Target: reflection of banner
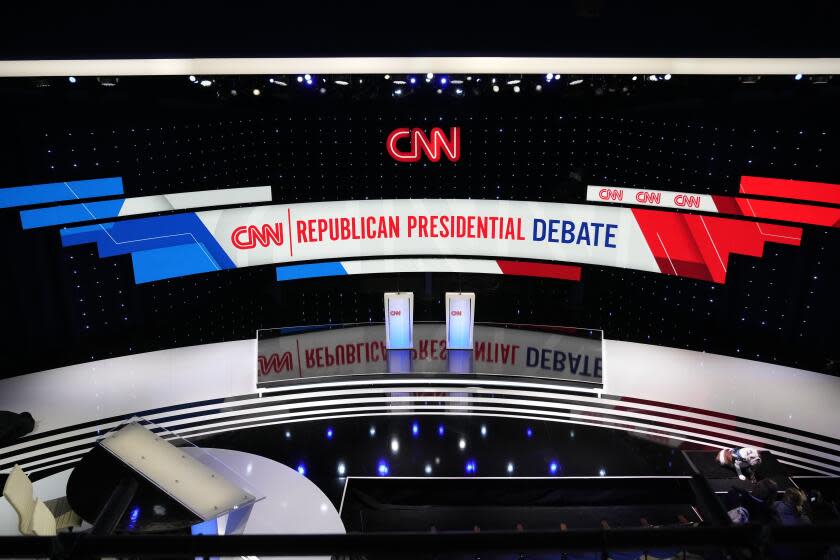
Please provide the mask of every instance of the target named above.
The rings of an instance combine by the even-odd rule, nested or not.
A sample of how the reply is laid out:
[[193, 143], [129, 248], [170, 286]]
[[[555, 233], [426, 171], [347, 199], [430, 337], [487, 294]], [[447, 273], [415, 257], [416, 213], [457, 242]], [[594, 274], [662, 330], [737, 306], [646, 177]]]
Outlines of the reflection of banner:
[[[372, 325], [288, 335], [258, 340], [258, 379], [259, 383], [290, 379], [342, 375], [379, 374], [388, 372], [388, 353], [386, 349], [384, 325]], [[472, 355], [474, 373], [551, 378], [601, 384], [602, 375], [602, 340], [551, 333], [477, 325], [474, 329], [474, 343]], [[415, 324], [414, 329], [414, 349], [410, 351], [414, 361], [410, 370], [416, 373], [448, 373], [449, 369], [445, 324]]]
[[765, 241], [799, 245], [801, 229], [715, 217], [694, 216], [700, 221], [675, 224], [671, 213], [599, 206], [514, 201], [417, 199], [344, 201], [215, 210], [62, 229], [61, 234], [65, 246], [96, 241], [100, 255], [132, 254], [137, 282], [143, 282], [221, 269], [316, 260], [414, 255], [461, 255], [573, 262], [659, 272], [724, 283], [729, 253], [761, 256]]

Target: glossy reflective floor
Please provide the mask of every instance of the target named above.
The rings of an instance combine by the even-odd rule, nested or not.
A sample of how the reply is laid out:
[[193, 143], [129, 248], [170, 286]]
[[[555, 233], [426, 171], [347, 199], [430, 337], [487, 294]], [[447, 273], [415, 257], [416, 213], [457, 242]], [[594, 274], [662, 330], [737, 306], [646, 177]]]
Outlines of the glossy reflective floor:
[[261, 386], [271, 386], [294, 380], [333, 376], [361, 376], [375, 374], [475, 374], [518, 378], [524, 380], [564, 382], [582, 388], [596, 389], [603, 386], [603, 334], [601, 330], [551, 325], [533, 325], [509, 323], [475, 323], [471, 348], [448, 349], [449, 336], [447, 323], [420, 322], [413, 325], [410, 349], [389, 349], [386, 339], [386, 329], [384, 323], [311, 325], [259, 330], [257, 338], [258, 382]]
[[235, 449], [267, 457], [296, 469], [318, 485], [338, 508], [347, 477], [534, 477], [669, 476], [694, 474], [681, 452], [687, 444], [663, 438], [655, 440], [641, 434], [581, 425], [510, 419], [497, 419], [472, 416], [418, 416], [368, 417], [267, 426], [197, 438], [192, 441], [203, 447]]

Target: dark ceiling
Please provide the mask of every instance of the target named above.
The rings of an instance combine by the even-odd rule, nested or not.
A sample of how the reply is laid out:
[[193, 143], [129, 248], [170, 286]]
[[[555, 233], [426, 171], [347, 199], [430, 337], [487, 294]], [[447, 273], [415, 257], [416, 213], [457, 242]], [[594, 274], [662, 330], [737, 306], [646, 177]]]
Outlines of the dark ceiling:
[[164, 1], [158, 0], [98, 1], [78, 3], [8, 2], [0, 7], [4, 30], [0, 38], [0, 59], [161, 57], [272, 56], [482, 55], [593, 56], [827, 57], [840, 54], [836, 33], [840, 3], [805, 1], [787, 4], [782, 12], [766, 2], [699, 2], [580, 0], [561, 2], [501, 2], [496, 0], [411, 3], [383, 2], [346, 2]]

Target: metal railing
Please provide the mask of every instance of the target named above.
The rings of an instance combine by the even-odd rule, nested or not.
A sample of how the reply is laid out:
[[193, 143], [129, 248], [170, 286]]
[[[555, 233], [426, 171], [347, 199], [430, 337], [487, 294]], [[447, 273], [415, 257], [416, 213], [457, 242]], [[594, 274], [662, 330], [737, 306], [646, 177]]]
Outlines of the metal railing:
[[832, 546], [840, 546], [840, 524], [804, 526], [761, 526], [629, 528], [589, 530], [463, 533], [398, 533], [196, 536], [186, 535], [132, 535], [100, 536], [87, 533], [68, 533], [53, 537], [0, 537], [0, 558], [47, 558], [66, 559], [112, 557], [155, 558], [159, 557], [282, 556], [385, 557], [394, 559], [465, 553], [514, 553], [526, 558], [529, 552], [545, 551], [558, 553], [582, 551], [595, 552], [606, 558], [610, 551], [633, 550], [641, 553], [657, 548], [676, 548], [675, 557], [705, 550], [741, 550], [753, 558], [773, 557], [774, 551], [783, 547], [811, 551], [806, 557], [820, 557]]

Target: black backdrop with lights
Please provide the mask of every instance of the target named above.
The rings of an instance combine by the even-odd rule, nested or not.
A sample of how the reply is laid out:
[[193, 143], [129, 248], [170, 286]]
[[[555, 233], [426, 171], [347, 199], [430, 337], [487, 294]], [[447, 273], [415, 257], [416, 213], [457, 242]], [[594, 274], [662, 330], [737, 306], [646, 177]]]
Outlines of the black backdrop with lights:
[[[544, 76], [495, 76], [500, 92], [493, 93], [491, 76], [449, 76], [464, 83], [441, 85], [418, 75], [417, 86], [400, 86], [380, 76], [315, 76], [313, 86], [298, 83], [294, 76], [205, 77], [213, 83], [206, 88], [183, 77], [121, 77], [110, 87], [88, 77], [71, 84], [66, 78], [0, 80], [0, 187], [122, 175], [128, 196], [271, 184], [274, 202], [388, 198], [478, 198], [584, 202], [586, 183], [735, 195], [741, 174], [840, 183], [838, 105], [840, 90], [834, 80], [821, 84], [789, 77], [764, 77], [752, 84], [735, 77], [676, 76], [669, 80], [611, 76], [562, 78], [547, 82]], [[767, 244], [763, 258], [732, 256], [726, 285], [588, 265], [580, 282], [518, 277], [447, 274], [407, 274], [330, 278], [277, 283], [273, 265], [194, 276], [135, 286], [129, 257], [99, 259], [92, 245], [62, 249], [55, 229], [22, 231], [17, 211], [1, 211], [5, 335], [2, 340], [5, 376], [138, 352], [252, 337], [256, 328], [296, 324], [382, 320], [382, 291], [414, 290], [417, 320], [434, 320], [443, 317], [443, 292], [456, 288], [478, 292], [477, 320], [547, 323], [603, 328], [606, 337], [725, 354], [838, 374], [837, 325], [840, 237], [835, 229], [806, 227], [801, 247]], [[397, 164], [385, 153], [384, 138], [394, 127], [462, 126], [463, 157], [458, 163]]]

